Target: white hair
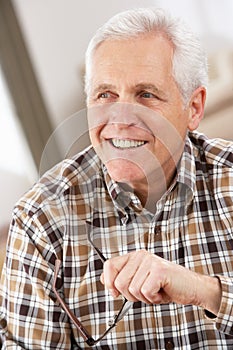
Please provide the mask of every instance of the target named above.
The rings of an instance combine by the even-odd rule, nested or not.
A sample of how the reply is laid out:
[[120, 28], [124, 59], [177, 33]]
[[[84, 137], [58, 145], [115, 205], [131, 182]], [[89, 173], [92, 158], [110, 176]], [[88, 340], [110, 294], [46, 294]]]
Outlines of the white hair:
[[174, 48], [173, 63], [173, 76], [177, 84], [183, 98], [184, 103], [186, 104], [194, 90], [200, 86], [207, 87], [208, 81], [207, 57], [205, 52], [201, 45], [199, 38], [191, 31], [187, 25], [177, 18], [171, 17], [168, 13], [161, 9], [155, 8], [139, 8], [122, 12], [113, 17], [101, 27], [99, 28], [89, 44], [86, 53], [86, 63], [85, 90], [88, 97], [91, 82], [92, 60], [93, 55], [100, 44], [107, 40], [121, 40], [135, 38], [141, 35], [161, 33], [166, 36], [168, 40], [172, 42]]

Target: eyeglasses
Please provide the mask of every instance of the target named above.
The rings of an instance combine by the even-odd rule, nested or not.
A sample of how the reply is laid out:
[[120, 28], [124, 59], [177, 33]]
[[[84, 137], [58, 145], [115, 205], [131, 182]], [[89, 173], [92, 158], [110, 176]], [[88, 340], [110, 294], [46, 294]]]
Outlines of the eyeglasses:
[[[56, 283], [61, 263], [61, 261], [57, 259], [55, 262], [55, 267], [53, 285], [53, 290], [61, 306], [66, 313], [70, 318], [79, 331], [81, 336], [84, 340], [89, 346], [93, 346], [103, 339], [118, 323], [128, 312], [132, 306], [134, 302], [129, 301], [122, 296], [122, 305], [119, 312], [113, 317], [109, 326], [99, 338], [94, 339], [80, 321], [74, 314], [67, 305], [61, 297], [56, 289]], [[91, 245], [92, 246], [102, 262], [104, 263], [106, 260], [102, 253], [93, 243], [88, 233], [88, 238]]]

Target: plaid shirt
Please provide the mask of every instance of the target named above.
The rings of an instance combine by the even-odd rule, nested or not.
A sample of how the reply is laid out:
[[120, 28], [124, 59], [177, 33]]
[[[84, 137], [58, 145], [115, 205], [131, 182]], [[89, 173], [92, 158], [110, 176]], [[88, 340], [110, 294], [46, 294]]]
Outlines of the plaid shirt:
[[42, 178], [16, 205], [11, 226], [6, 261], [2, 275], [1, 294], [0, 332], [4, 349], [84, 349], [88, 348], [74, 325], [57, 301], [52, 288], [55, 260], [62, 260], [56, 285], [58, 292], [64, 301], [94, 337], [101, 335], [108, 326], [109, 320], [119, 309], [118, 300], [113, 299], [100, 283], [99, 279], [102, 272], [102, 263], [87, 239], [87, 233], [106, 258], [123, 254], [136, 249], [146, 249], [168, 260], [200, 273], [219, 277], [222, 288], [222, 300], [218, 315], [213, 319], [201, 308], [190, 305], [183, 306], [173, 303], [161, 305], [147, 305], [140, 302], [134, 303], [133, 307], [118, 325], [100, 342], [93, 348], [106, 350], [165, 349], [233, 349], [233, 230], [232, 226], [233, 210], [233, 148], [232, 143], [219, 140], [209, 140], [197, 133], [189, 133], [176, 179], [170, 188], [157, 204], [155, 215], [142, 208], [139, 200], [133, 193], [123, 192], [119, 186], [111, 180], [105, 168], [91, 147], [84, 151], [75, 158], [64, 161], [45, 174]]

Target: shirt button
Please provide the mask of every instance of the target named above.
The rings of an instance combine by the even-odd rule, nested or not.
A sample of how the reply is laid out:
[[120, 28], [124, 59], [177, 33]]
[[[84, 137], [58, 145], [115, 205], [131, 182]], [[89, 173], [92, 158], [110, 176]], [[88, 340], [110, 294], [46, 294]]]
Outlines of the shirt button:
[[5, 319], [1, 319], [0, 322], [0, 330], [6, 328], [7, 324], [6, 320]]
[[157, 226], [156, 228], [155, 226], [155, 233], [156, 235], [160, 235], [161, 233], [161, 226]]
[[165, 344], [165, 349], [168, 350], [173, 350], [174, 348], [174, 343], [171, 341], [167, 341]]

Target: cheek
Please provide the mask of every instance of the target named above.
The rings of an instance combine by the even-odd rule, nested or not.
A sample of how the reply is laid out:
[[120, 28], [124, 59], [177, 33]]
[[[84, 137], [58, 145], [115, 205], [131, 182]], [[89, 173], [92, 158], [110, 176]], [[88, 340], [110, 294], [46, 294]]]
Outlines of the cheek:
[[97, 138], [96, 134], [95, 129], [89, 129], [89, 134], [91, 142], [93, 146], [97, 143]]
[[87, 118], [88, 122], [89, 130], [95, 130], [96, 135], [107, 123], [109, 118], [109, 105], [95, 104], [91, 104], [93, 105], [89, 105], [87, 111]]
[[96, 127], [90, 128], [89, 126], [89, 134], [91, 142], [91, 143], [94, 148], [100, 145], [101, 141], [100, 137], [101, 131], [102, 128], [100, 127]]
[[185, 136], [187, 132], [188, 126], [189, 121], [187, 112], [183, 109], [179, 108], [176, 109], [175, 108], [173, 113], [169, 113], [169, 116], [167, 122], [169, 126], [170, 124], [170, 130], [174, 130], [171, 134], [171, 135], [173, 138], [176, 134], [176, 137], [183, 139]]

